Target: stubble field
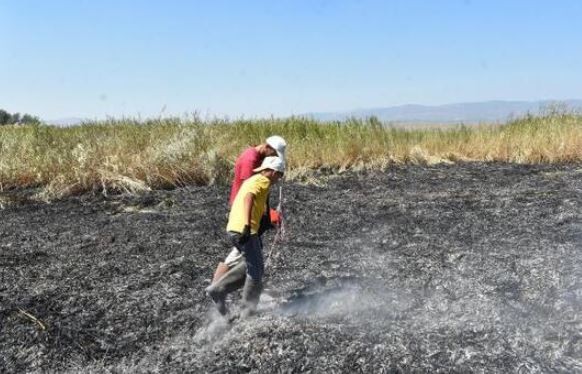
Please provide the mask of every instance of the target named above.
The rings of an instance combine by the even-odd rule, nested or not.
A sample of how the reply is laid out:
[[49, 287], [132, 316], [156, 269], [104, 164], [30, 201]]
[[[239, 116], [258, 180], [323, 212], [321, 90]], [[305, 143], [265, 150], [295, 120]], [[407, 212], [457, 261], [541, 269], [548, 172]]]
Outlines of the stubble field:
[[[46, 204], [27, 200], [26, 192], [2, 193], [0, 246], [0, 372], [365, 372], [519, 372], [582, 372], [582, 167], [578, 164], [554, 166], [529, 166], [499, 163], [461, 163], [456, 165], [392, 167], [386, 171], [318, 177], [312, 184], [284, 183], [283, 191], [286, 220], [284, 239], [276, 244], [266, 278], [266, 287], [257, 316], [229, 324], [218, 318], [204, 292], [216, 262], [228, 253], [223, 240], [228, 188], [217, 186], [195, 187], [130, 195], [99, 196], [87, 194]], [[265, 254], [269, 253], [274, 239], [272, 232], [265, 237]]]

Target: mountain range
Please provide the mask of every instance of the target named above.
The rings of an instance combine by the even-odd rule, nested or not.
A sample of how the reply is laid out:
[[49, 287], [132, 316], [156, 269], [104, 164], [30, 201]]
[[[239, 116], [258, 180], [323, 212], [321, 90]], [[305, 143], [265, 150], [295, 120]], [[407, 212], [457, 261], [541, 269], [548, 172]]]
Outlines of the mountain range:
[[[582, 113], [582, 100], [573, 99], [558, 101], [553, 100], [531, 101], [492, 101], [457, 103], [433, 106], [412, 104], [377, 108], [359, 109], [348, 111], [303, 113], [299, 117], [307, 117], [322, 121], [340, 121], [352, 118], [364, 119], [374, 116], [384, 122], [411, 124], [443, 124], [462, 123], [466, 124], [487, 123], [504, 123], [511, 119], [528, 114], [541, 114], [554, 109]], [[59, 126], [69, 126], [79, 124], [89, 120], [81, 118], [71, 117], [46, 121], [46, 123]]]
[[88, 119], [77, 117], [65, 117], [67, 118], [63, 118], [48, 120], [44, 122], [50, 125], [51, 125], [64, 127], [78, 125], [84, 122], [88, 121]]
[[350, 118], [362, 119], [374, 116], [384, 122], [407, 123], [465, 123], [469, 124], [480, 123], [503, 123], [513, 118], [529, 114], [540, 114], [553, 110], [563, 110], [571, 112], [582, 112], [582, 100], [569, 100], [557, 101], [546, 100], [542, 101], [493, 101], [458, 103], [433, 106], [413, 104], [378, 108], [360, 109], [342, 112], [323, 112], [307, 113], [303, 116], [322, 121], [344, 120]]

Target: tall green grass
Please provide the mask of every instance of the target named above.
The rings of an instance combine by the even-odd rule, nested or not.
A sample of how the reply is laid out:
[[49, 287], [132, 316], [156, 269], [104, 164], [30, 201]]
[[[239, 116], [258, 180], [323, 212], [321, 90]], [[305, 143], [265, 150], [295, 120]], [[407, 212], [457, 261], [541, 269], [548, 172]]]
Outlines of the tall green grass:
[[49, 196], [61, 196], [89, 191], [136, 191], [153, 188], [167, 188], [192, 184], [208, 184], [228, 181], [235, 158], [246, 146], [263, 142], [266, 137], [275, 134], [283, 136], [288, 142], [288, 178], [294, 179], [308, 175], [313, 170], [383, 169], [392, 164], [427, 164], [464, 161], [498, 161], [524, 163], [545, 163], [578, 162], [582, 161], [582, 116], [568, 113], [553, 113], [543, 116], [528, 116], [514, 120], [506, 125], [457, 126], [436, 128], [404, 129], [384, 126], [375, 119], [322, 123], [303, 118], [242, 120], [165, 119], [141, 121], [130, 119], [109, 120], [65, 128], [37, 125], [0, 127], [0, 190], [41, 186]]

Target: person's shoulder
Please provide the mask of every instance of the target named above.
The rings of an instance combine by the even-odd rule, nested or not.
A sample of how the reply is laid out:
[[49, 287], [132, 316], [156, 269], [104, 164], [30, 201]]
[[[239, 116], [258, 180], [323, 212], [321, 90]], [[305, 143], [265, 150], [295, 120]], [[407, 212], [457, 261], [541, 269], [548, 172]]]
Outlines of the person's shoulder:
[[270, 180], [266, 177], [259, 173], [255, 175], [256, 179], [256, 183], [262, 185], [260, 186], [266, 187], [268, 188], [270, 184]]
[[252, 175], [243, 181], [243, 185], [251, 185], [256, 184], [257, 174], [254, 174]]
[[236, 160], [236, 164], [241, 165], [249, 165], [253, 166], [257, 164], [257, 160], [259, 160], [260, 156], [257, 150], [253, 147], [249, 147], [240, 154], [239, 155]]
[[259, 156], [259, 152], [254, 148], [256, 147], [248, 147], [241, 153], [239, 157], [248, 158], [255, 158]]
[[248, 156], [250, 153], [252, 147], [244, 149], [241, 153], [239, 153], [236, 159], [238, 161], [248, 158]]
[[255, 173], [257, 174], [253, 174], [250, 178], [249, 176], [248, 180], [249, 181], [253, 183], [260, 183], [264, 177], [259, 173]]
[[266, 177], [259, 173], [257, 173], [247, 179], [246, 183], [262, 187], [268, 187], [270, 184], [270, 180]]

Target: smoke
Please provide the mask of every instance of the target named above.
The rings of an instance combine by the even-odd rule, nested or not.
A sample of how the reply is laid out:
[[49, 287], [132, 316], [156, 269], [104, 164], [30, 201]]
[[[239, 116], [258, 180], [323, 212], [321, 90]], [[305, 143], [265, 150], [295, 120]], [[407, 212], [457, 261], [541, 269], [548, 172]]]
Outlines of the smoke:
[[[350, 247], [359, 249], [361, 257], [351, 268], [364, 269], [360, 273], [327, 277], [308, 283], [305, 287], [292, 291], [288, 297], [280, 300], [275, 312], [278, 316], [324, 323], [363, 323], [389, 329], [396, 324], [406, 330], [433, 332], [443, 328], [460, 333], [480, 331], [492, 331], [507, 338], [513, 337], [519, 341], [537, 341], [541, 344], [550, 344], [556, 334], [570, 334], [573, 327], [566, 321], [577, 321], [582, 304], [582, 277], [581, 254], [571, 245], [553, 246], [557, 250], [544, 252], [535, 247], [535, 256], [529, 256], [525, 253], [520, 256], [499, 251], [479, 254], [477, 247], [466, 250], [451, 249], [450, 253], [443, 256], [426, 256], [417, 248], [409, 249], [418, 253], [417, 257], [396, 255], [390, 252], [379, 254], [374, 252], [376, 242], [387, 239], [387, 232], [375, 230], [351, 241]], [[412, 267], [424, 267], [426, 271], [413, 274]]]
[[282, 301], [276, 313], [282, 316], [324, 320], [329, 319], [342, 319], [354, 321], [361, 320], [373, 315], [377, 318], [379, 314], [394, 318], [398, 313], [407, 308], [412, 300], [408, 295], [368, 288], [364, 284], [351, 280], [331, 287], [323, 287], [317, 286], [313, 289], [305, 289]]
[[211, 344], [219, 340], [230, 327], [228, 319], [220, 315], [216, 310], [212, 309], [208, 312], [207, 319], [207, 323], [199, 328], [196, 332], [193, 338], [193, 342], [199, 345]]
[[372, 307], [372, 299], [354, 285], [347, 285], [341, 287], [301, 293], [296, 295], [282, 304], [279, 311], [282, 316], [299, 316], [313, 318], [323, 318], [347, 316]]

